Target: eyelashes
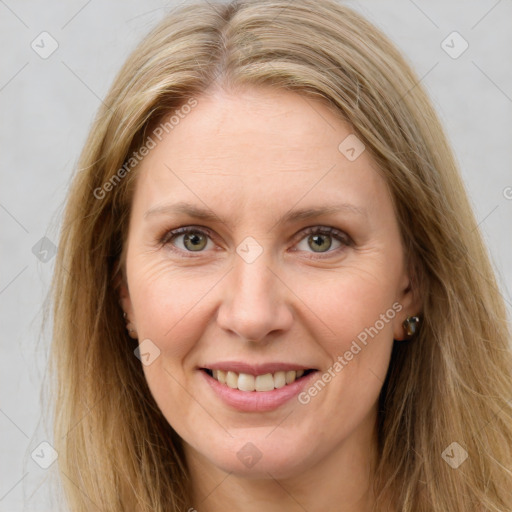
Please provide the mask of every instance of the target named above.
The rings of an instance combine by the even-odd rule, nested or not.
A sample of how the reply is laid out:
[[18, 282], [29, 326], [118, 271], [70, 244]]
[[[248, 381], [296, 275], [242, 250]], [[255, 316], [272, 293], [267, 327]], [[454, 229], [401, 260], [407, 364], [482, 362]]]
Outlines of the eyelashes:
[[[332, 227], [322, 226], [314, 226], [302, 230], [294, 239], [294, 245], [298, 245], [302, 240], [306, 242], [307, 249], [300, 249], [310, 254], [309, 258], [316, 259], [323, 259], [334, 256], [339, 254], [348, 247], [354, 245], [353, 241], [349, 235], [344, 232]], [[197, 241], [197, 236], [206, 238], [206, 243], [212, 242], [214, 245], [215, 235], [209, 228], [194, 226], [187, 226], [170, 230], [166, 230], [158, 239], [158, 244], [162, 247], [168, 247], [172, 252], [184, 257], [192, 258], [199, 257], [208, 251], [207, 245], [201, 250], [196, 251], [187, 249], [186, 246], [179, 248], [174, 245], [175, 241], [182, 236], [188, 236], [184, 241], [189, 242], [193, 240]], [[332, 243], [329, 243], [326, 251], [315, 252], [308, 243], [308, 237], [319, 235], [313, 242], [317, 245], [326, 239], [332, 239], [339, 243], [340, 247], [331, 250]], [[294, 248], [292, 252], [298, 252]]]

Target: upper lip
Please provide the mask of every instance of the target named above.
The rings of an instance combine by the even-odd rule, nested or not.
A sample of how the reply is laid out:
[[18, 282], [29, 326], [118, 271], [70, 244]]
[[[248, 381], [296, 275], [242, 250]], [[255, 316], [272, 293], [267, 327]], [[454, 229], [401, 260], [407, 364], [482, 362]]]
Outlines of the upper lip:
[[302, 370], [315, 369], [312, 367], [294, 363], [276, 362], [257, 364], [249, 364], [244, 362], [232, 361], [228, 361], [224, 362], [219, 362], [203, 365], [201, 368], [212, 370], [217, 370], [232, 371], [236, 373], [242, 373], [256, 376], [281, 371]]

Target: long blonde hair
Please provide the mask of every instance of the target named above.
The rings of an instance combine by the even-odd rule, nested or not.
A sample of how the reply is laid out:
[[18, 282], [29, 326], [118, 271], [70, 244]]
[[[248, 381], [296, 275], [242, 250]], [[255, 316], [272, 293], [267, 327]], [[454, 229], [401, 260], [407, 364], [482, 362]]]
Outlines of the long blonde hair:
[[[372, 156], [389, 185], [414, 286], [423, 301], [423, 321], [419, 336], [412, 343], [395, 342], [388, 375], [381, 393], [378, 419], [379, 461], [373, 480], [380, 511], [427, 512], [512, 511], [512, 411], [512, 358], [505, 306], [454, 159], [437, 117], [416, 75], [386, 36], [352, 10], [331, 0], [251, 0], [213, 4], [206, 2], [188, 4], [166, 17], [143, 41], [122, 67], [92, 127], [68, 196], [52, 288], [54, 324], [51, 358], [55, 407], [55, 443], [65, 496], [73, 512], [91, 511], [93, 503], [102, 510], [183, 511], [191, 508], [190, 483], [180, 440], [161, 413], [153, 399], [126, 332], [116, 290], [137, 169], [125, 166], [133, 153], [145, 143], [150, 129], [159, 119], [216, 85], [231, 89], [246, 85], [282, 88], [320, 99], [351, 125]], [[469, 457], [455, 470], [443, 455], [450, 446]]]

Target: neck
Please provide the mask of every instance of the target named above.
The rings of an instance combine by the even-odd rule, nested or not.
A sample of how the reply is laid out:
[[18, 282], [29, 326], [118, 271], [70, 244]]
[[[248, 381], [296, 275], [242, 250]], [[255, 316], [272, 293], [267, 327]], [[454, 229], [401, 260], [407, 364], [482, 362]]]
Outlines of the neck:
[[225, 512], [225, 510], [244, 510], [244, 512], [260, 512], [263, 505], [266, 512], [305, 512], [317, 512], [335, 509], [339, 512], [370, 512], [374, 504], [374, 497], [371, 490], [372, 470], [376, 463], [376, 448], [377, 444], [375, 415], [370, 415], [364, 424], [359, 425], [357, 430], [332, 450], [330, 454], [319, 463], [303, 472], [286, 479], [276, 480], [269, 472], [267, 478], [252, 479], [223, 471], [186, 444], [186, 451], [193, 489], [193, 505], [191, 509], [200, 512]]

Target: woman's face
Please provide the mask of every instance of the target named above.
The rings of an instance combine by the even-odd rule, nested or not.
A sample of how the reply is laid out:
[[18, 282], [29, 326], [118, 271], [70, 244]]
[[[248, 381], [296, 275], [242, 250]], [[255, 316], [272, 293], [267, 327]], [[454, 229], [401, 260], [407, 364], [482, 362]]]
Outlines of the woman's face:
[[[277, 478], [290, 477], [348, 451], [363, 453], [373, 440], [378, 396], [387, 371], [393, 339], [404, 339], [402, 320], [417, 312], [411, 296], [397, 221], [387, 187], [370, 156], [348, 127], [321, 102], [289, 92], [257, 88], [231, 94], [223, 92], [197, 98], [197, 104], [164, 134], [140, 164], [130, 220], [123, 305], [137, 331], [144, 372], [152, 394], [169, 423], [185, 442], [187, 456], [234, 474], [257, 476], [271, 474]], [[189, 233], [170, 232], [185, 227]]]

